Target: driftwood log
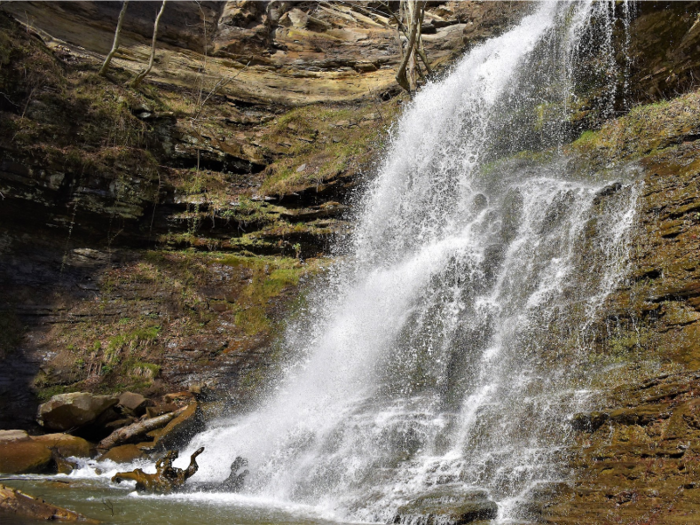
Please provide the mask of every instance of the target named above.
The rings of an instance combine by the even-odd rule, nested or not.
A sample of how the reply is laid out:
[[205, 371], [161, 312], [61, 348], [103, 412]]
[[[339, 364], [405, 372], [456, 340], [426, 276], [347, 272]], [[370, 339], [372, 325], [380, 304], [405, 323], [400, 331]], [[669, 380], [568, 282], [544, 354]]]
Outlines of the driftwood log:
[[165, 425], [173, 419], [183, 413], [189, 407], [182, 407], [176, 411], [140, 421], [114, 431], [114, 432], [102, 440], [98, 445], [98, 449], [109, 449], [115, 446], [126, 442], [136, 437], [161, 427]]
[[161, 458], [156, 463], [156, 473], [146, 473], [139, 469], [128, 472], [119, 472], [112, 477], [112, 481], [118, 483], [125, 480], [132, 480], [136, 481], [136, 490], [140, 492], [144, 492], [164, 494], [172, 492], [183, 487], [187, 479], [191, 477], [197, 472], [198, 468], [196, 461], [196, 457], [204, 451], [204, 446], [192, 454], [190, 463], [187, 469], [182, 469], [172, 466], [173, 461], [178, 458], [179, 454], [176, 450], [169, 451]]

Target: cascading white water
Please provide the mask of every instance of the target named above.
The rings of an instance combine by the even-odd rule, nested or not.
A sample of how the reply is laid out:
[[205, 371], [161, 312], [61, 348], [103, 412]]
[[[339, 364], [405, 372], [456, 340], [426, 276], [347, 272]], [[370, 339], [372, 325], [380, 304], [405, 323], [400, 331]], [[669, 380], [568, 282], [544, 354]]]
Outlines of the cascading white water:
[[[398, 507], [435, 485], [484, 488], [499, 505], [500, 522], [518, 516], [519, 503], [535, 484], [562, 477], [557, 450], [566, 443], [568, 416], [585, 404], [585, 351], [598, 307], [617, 282], [624, 267], [625, 233], [633, 221], [635, 194], [631, 173], [596, 175], [573, 171], [563, 156], [532, 163], [512, 154], [529, 147], [558, 146], [572, 93], [572, 58], [593, 16], [608, 4], [543, 2], [513, 30], [472, 50], [444, 80], [426, 85], [405, 110], [375, 182], [366, 195], [348, 257], [336, 268], [333, 283], [313, 296], [305, 321], [291, 327], [285, 343], [301, 357], [262, 406], [250, 414], [217, 422], [192, 442], [191, 449], [204, 445], [209, 453], [200, 457], [200, 479], [224, 479], [235, 455], [249, 458], [251, 472], [244, 492], [325, 507], [346, 518], [380, 522], [391, 518]], [[604, 199], [599, 194], [614, 179], [623, 183], [609, 188]], [[533, 122], [531, 115], [556, 114]]]

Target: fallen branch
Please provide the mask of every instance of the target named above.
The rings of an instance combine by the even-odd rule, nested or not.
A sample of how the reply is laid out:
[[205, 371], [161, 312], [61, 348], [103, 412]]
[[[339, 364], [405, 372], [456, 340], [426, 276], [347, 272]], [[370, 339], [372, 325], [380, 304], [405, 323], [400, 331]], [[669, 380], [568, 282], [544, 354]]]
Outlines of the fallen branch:
[[196, 459], [204, 450], [203, 446], [191, 455], [190, 464], [187, 469], [182, 469], [172, 466], [173, 461], [178, 458], [179, 454], [176, 450], [169, 451], [161, 458], [156, 463], [156, 473], [145, 473], [142, 469], [138, 469], [128, 472], [119, 472], [110, 479], [116, 483], [126, 480], [132, 480], [136, 482], [136, 491], [142, 492], [166, 494], [184, 487], [186, 481], [198, 471], [198, 467]]
[[97, 447], [99, 449], [108, 449], [125, 442], [133, 438], [161, 427], [165, 425], [185, 411], [189, 407], [185, 406], [173, 412], [134, 423], [128, 426], [116, 430], [111, 434], [100, 442]]

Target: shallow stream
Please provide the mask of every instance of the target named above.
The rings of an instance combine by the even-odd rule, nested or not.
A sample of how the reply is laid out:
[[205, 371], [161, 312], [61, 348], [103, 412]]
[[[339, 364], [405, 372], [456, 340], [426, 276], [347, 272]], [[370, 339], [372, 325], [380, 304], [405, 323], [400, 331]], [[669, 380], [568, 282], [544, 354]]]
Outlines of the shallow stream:
[[[108, 483], [105, 477], [82, 478], [60, 475], [56, 476], [18, 476], [10, 481], [2, 481], [5, 485], [15, 488], [35, 497], [41, 498], [52, 504], [70, 509], [109, 525], [188, 525], [201, 524], [216, 525], [221, 524], [234, 525], [340, 525], [344, 523], [323, 515], [311, 506], [296, 504], [286, 504], [263, 498], [226, 493], [192, 493], [163, 496], [147, 495], [138, 495], [130, 485], [118, 486]], [[0, 525], [33, 525], [46, 522], [37, 520], [0, 516]]]

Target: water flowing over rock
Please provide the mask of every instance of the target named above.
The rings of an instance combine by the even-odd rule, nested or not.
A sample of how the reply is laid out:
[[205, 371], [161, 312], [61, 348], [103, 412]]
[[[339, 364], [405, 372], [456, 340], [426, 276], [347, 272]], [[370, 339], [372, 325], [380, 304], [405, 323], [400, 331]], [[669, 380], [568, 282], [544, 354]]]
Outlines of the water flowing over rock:
[[[234, 419], [218, 421], [191, 443], [192, 449], [204, 445], [215, 454], [202, 458], [201, 479], [225, 479], [229, 462], [239, 454], [251, 459], [246, 492], [321, 506], [349, 519], [388, 521], [410, 508], [410, 515], [432, 520], [431, 496], [443, 485], [456, 494], [480, 494], [474, 518], [522, 519], [522, 496], [540, 483], [562, 479], [565, 469], [559, 453], [571, 431], [569, 416], [587, 406], [585, 352], [593, 337], [592, 320], [625, 269], [626, 235], [634, 219], [637, 190], [634, 168], [596, 173], [580, 169], [556, 152], [570, 130], [565, 119], [575, 80], [572, 72], [581, 56], [610, 56], [604, 43], [613, 23], [608, 3], [543, 3], [512, 30], [473, 49], [444, 80], [427, 85], [405, 110], [375, 180], [364, 198], [359, 224], [351, 242], [338, 250], [348, 255], [331, 276], [330, 285], [309, 300], [308, 315], [289, 328], [285, 343], [299, 354], [300, 361], [257, 411]], [[524, 149], [550, 149], [549, 153], [511, 156]], [[543, 118], [535, 124], [527, 116], [540, 114]], [[601, 86], [601, 96], [615, 97]]]
[[392, 522], [396, 524], [417, 525], [454, 525], [472, 523], [476, 521], [497, 518], [498, 508], [494, 502], [489, 500], [486, 491], [480, 490], [470, 490], [460, 486], [443, 486], [425, 495], [420, 497], [408, 504], [399, 508]]

